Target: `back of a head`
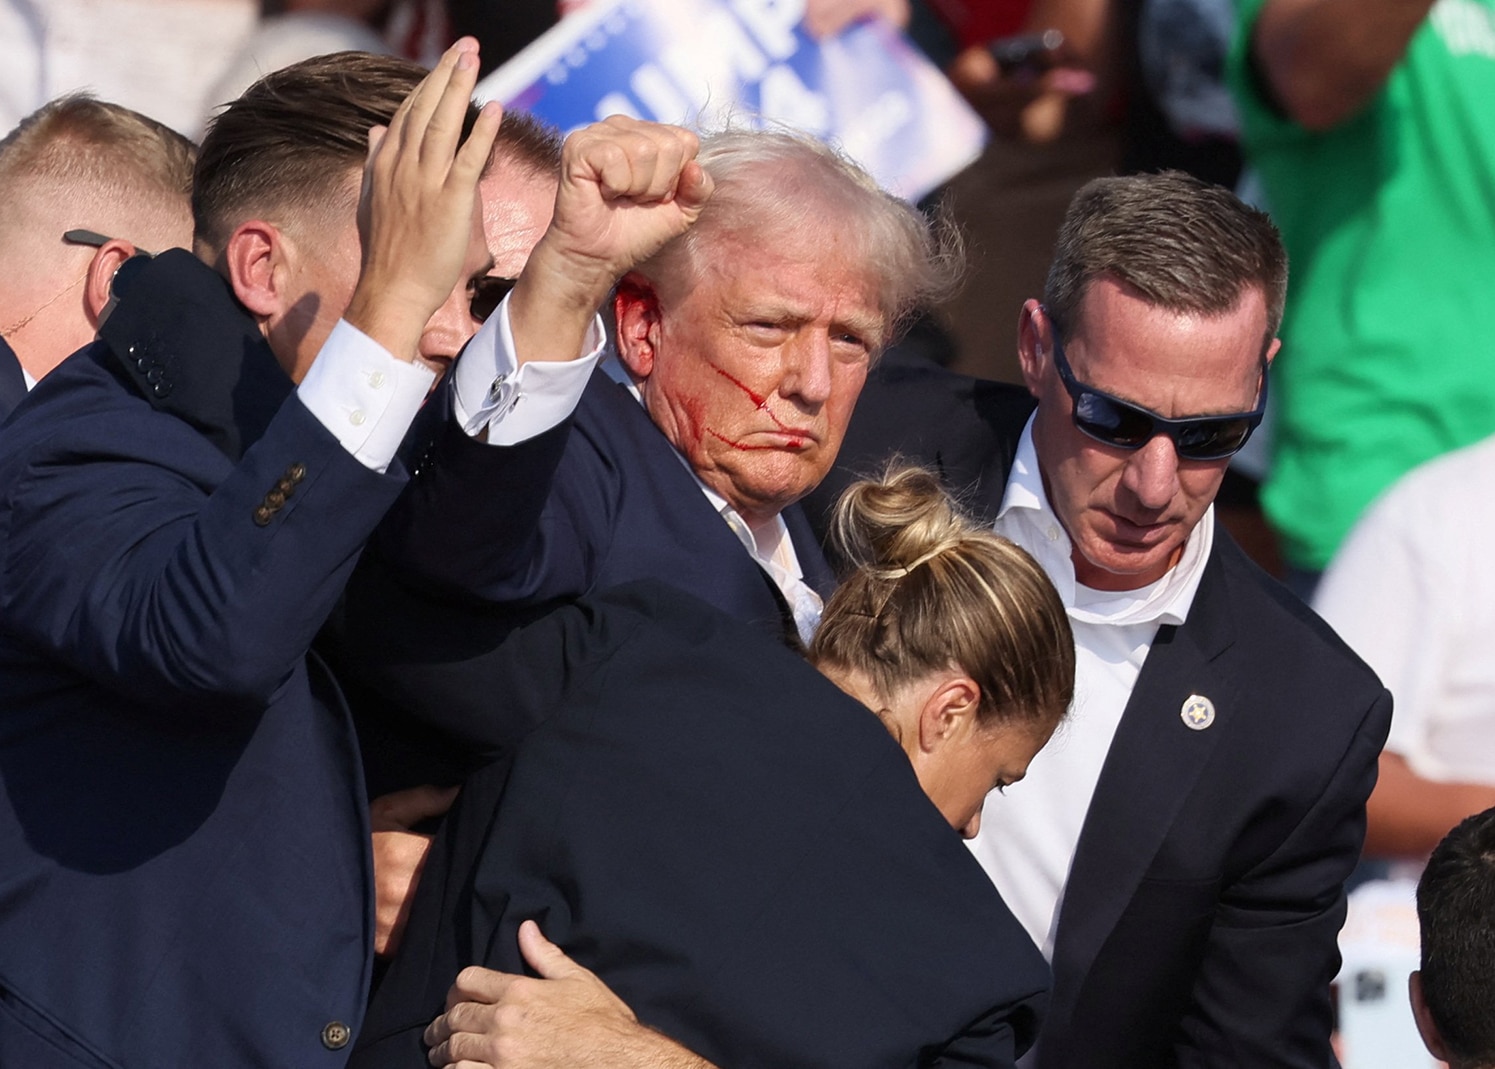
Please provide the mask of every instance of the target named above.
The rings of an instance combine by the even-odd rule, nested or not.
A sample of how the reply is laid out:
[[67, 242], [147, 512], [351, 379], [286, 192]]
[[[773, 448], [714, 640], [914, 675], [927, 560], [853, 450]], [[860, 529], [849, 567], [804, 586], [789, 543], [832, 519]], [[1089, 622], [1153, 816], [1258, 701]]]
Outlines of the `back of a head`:
[[962, 514], [931, 473], [914, 467], [895, 467], [882, 479], [851, 484], [838, 502], [832, 536], [840, 553], [853, 567], [827, 605], [809, 654], [816, 665], [848, 669], [866, 676], [883, 695], [928, 674], [954, 666], [964, 669], [982, 689], [982, 720], [1057, 724], [1072, 699], [1075, 657], [1072, 633], [1061, 599], [1040, 567], [1025, 551]]
[[192, 203], [196, 246], [200, 255], [219, 250], [237, 225], [256, 216], [284, 226], [341, 224], [353, 218], [358, 186], [351, 180], [366, 159], [369, 128], [390, 123], [398, 107], [427, 73], [419, 64], [396, 57], [356, 52], [343, 52], [315, 57], [268, 74], [212, 119], [204, 135], [193, 180]]
[[152, 251], [186, 244], [190, 234], [188, 207], [195, 148], [189, 140], [164, 125], [127, 108], [82, 94], [57, 98], [26, 118], [0, 144], [0, 257], [21, 257], [33, 272], [45, 266], [45, 250], [62, 250], [62, 232], [81, 227], [126, 240]]
[[1096, 179], [1086, 184], [1072, 199], [1060, 231], [1045, 286], [1044, 301], [1049, 312], [1065, 330], [1074, 330], [1088, 285], [1102, 278], [1112, 278], [1138, 291], [1149, 303], [1172, 312], [1217, 316], [1232, 310], [1250, 287], [1262, 290], [1268, 309], [1267, 345], [1275, 336], [1281, 321], [1287, 282], [1287, 256], [1276, 228], [1266, 214], [1245, 204], [1226, 188], [1209, 184], [1181, 172], [1172, 172]]
[[677, 271], [687, 281], [696, 278], [702, 263], [730, 258], [733, 247], [776, 246], [787, 235], [826, 235], [822, 247], [848, 246], [876, 282], [889, 335], [914, 309], [947, 296], [958, 282], [964, 262], [958, 232], [943, 218], [932, 223], [905, 201], [881, 189], [869, 174], [851, 159], [812, 137], [785, 130], [731, 130], [703, 135], [697, 160], [711, 176], [716, 188], [696, 224], [639, 269], [655, 281]]
[[1421, 986], [1427, 1008], [1458, 1069], [1488, 1069], [1495, 1066], [1495, 808], [1465, 819], [1444, 838], [1433, 852], [1418, 883], [1417, 906], [1421, 935]]

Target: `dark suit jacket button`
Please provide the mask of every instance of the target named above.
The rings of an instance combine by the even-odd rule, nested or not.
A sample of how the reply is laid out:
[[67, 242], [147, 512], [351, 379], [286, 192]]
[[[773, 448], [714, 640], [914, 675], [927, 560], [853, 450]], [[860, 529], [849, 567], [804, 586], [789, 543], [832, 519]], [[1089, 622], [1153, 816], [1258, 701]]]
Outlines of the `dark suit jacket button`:
[[268, 525], [273, 517], [274, 511], [266, 505], [262, 504], [254, 510], [253, 517], [255, 524], [262, 527]]
[[285, 493], [278, 489], [272, 489], [265, 494], [264, 505], [269, 507], [272, 510], [279, 510], [285, 503]]
[[339, 1021], [331, 1021], [322, 1029], [321, 1040], [324, 1046], [330, 1050], [338, 1050], [346, 1046], [351, 1037], [351, 1030], [347, 1025]]
[[170, 383], [166, 381], [162, 381], [154, 384], [151, 388], [154, 395], [161, 400], [169, 396], [172, 391], [172, 387]]
[[285, 474], [285, 479], [291, 482], [293, 485], [298, 483], [304, 479], [306, 472], [306, 468], [304, 464], [300, 463], [293, 463], [287, 470]]

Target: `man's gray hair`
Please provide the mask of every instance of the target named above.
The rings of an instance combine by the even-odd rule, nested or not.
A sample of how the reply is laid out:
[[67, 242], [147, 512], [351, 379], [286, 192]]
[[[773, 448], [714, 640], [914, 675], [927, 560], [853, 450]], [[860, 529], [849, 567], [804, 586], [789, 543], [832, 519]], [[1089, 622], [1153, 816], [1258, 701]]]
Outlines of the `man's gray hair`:
[[839, 151], [807, 135], [781, 130], [733, 130], [703, 135], [697, 159], [712, 178], [716, 189], [697, 223], [637, 269], [645, 276], [656, 279], [677, 272], [696, 277], [708, 257], [729, 255], [733, 243], [772, 244], [778, 235], [832, 228], [855, 239], [854, 249], [876, 284], [885, 323], [884, 343], [915, 310], [949, 296], [958, 282], [965, 262], [957, 229], [941, 216], [932, 221], [901, 199], [883, 190], [863, 168]]

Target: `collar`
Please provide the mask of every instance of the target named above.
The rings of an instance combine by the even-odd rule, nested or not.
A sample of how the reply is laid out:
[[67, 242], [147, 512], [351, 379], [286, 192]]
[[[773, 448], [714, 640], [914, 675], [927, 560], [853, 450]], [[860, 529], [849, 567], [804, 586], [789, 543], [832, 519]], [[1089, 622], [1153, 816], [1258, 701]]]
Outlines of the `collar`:
[[1142, 588], [1118, 592], [1098, 591], [1076, 582], [1072, 558], [1072, 543], [1051, 506], [1044, 488], [1032, 435], [1034, 417], [1030, 416], [1020, 438], [996, 523], [996, 530], [1032, 554], [1054, 583], [1072, 619], [1076, 621], [1116, 625], [1145, 624], [1181, 625], [1189, 613], [1213, 545], [1213, 503], [1209, 506], [1185, 544], [1184, 551], [1177, 564], [1158, 580]]
[[161, 253], [129, 274], [117, 305], [98, 331], [109, 350], [111, 371], [155, 409], [188, 422], [234, 462], [260, 437], [295, 386], [276, 360], [253, 317], [237, 302], [226, 279], [185, 250], [174, 249]]

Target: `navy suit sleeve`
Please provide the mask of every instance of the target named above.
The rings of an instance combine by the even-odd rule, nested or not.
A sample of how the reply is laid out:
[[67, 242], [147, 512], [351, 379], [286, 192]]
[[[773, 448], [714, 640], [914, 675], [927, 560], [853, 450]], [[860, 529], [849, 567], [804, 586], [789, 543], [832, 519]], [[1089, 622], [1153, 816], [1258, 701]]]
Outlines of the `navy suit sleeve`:
[[402, 714], [460, 744], [468, 756], [480, 762], [501, 755], [561, 706], [565, 695], [636, 632], [637, 615], [602, 603], [563, 604], [535, 611], [535, 621], [514, 631], [514, 619], [492, 615], [485, 607], [454, 604], [440, 594], [411, 588], [380, 567], [362, 568], [334, 627], [338, 667], [361, 681]]
[[473, 440], [449, 417], [433, 430], [407, 495], [394, 507], [377, 543], [380, 555], [392, 562], [405, 577], [432, 589], [481, 602], [516, 605], [579, 597], [591, 587], [610, 544], [621, 472], [587, 441], [572, 419], [517, 446], [495, 446]]
[[1190, 1009], [1182, 1019], [1176, 1051], [1179, 1069], [1205, 1069], [1226, 1064], [1321, 1069], [1330, 1063], [1326, 1040], [1333, 1026], [1329, 987], [1341, 964], [1336, 941], [1347, 911], [1344, 884], [1359, 859], [1365, 831], [1365, 803], [1376, 780], [1377, 758], [1389, 729], [1392, 697], [1384, 689], [1364, 713], [1358, 728], [1315, 802], [1270, 855], [1223, 889], [1195, 984]]
[[[150, 707], [211, 704], [226, 709], [237, 699], [261, 707], [304, 657], [319, 626], [330, 612], [365, 540], [405, 483], [403, 474], [381, 475], [364, 467], [292, 396], [236, 468], [182, 422], [135, 407], [76, 415], [7, 463], [12, 467], [0, 513], [0, 613], [16, 636], [106, 687]], [[288, 482], [283, 504], [268, 495]]]

